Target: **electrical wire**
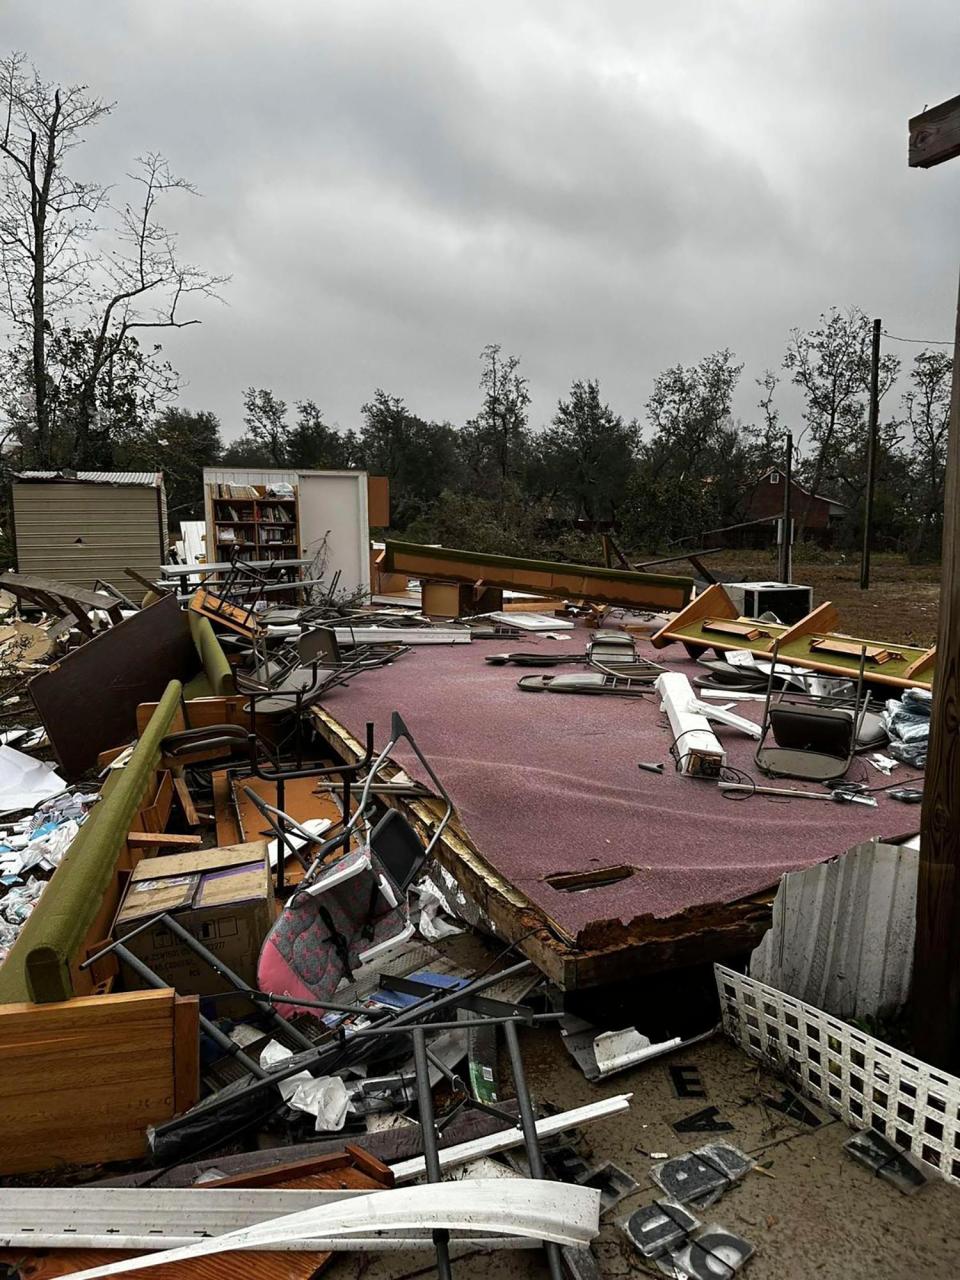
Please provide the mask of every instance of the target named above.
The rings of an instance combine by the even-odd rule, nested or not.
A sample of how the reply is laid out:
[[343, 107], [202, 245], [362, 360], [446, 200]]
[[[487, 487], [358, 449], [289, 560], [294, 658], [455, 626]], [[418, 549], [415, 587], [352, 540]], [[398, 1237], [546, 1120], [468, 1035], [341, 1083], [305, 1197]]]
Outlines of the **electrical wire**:
[[684, 762], [691, 752], [679, 754], [676, 749], [679, 742], [686, 736], [692, 733], [701, 733], [704, 731], [700, 728], [692, 728], [683, 731], [673, 739], [668, 749], [668, 753], [674, 761], [675, 768], [675, 772], [682, 772], [683, 768]]
[[885, 330], [882, 331], [883, 336], [891, 340], [901, 342], [927, 346], [933, 345], [956, 346], [955, 339], [947, 340], [932, 340], [901, 337], [892, 334]]
[[[752, 776], [729, 764], [725, 764], [721, 768], [718, 780], [718, 789], [723, 798], [735, 801], [751, 800], [757, 793], [758, 783]], [[751, 790], [743, 792], [724, 791], [724, 783], [742, 786], [749, 786]]]

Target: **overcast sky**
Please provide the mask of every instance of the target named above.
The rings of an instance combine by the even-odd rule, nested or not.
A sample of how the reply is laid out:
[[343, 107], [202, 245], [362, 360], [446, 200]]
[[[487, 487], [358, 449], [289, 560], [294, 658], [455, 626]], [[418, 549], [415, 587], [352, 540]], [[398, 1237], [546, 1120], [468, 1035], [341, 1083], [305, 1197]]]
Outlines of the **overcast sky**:
[[312, 396], [334, 423], [356, 426], [360, 406], [379, 385], [425, 416], [462, 421], [477, 408], [478, 352], [491, 340], [522, 357], [539, 425], [574, 378], [599, 377], [605, 398], [623, 415], [641, 414], [657, 370], [729, 345], [746, 365], [737, 409], [752, 416], [755, 378], [780, 361], [791, 326], [810, 327], [826, 307], [858, 304], [896, 334], [938, 339], [952, 336], [960, 245], [960, 160], [926, 172], [906, 168], [907, 117], [960, 91], [960, 7], [955, 0], [682, 0], [669, 5], [626, 0], [0, 0], [2, 45], [25, 51], [47, 79], [85, 83], [118, 106], [73, 159], [78, 170], [119, 180], [135, 155], [155, 148], [205, 194], [168, 207], [187, 257], [231, 278], [224, 301], [196, 309], [204, 324], [170, 336], [165, 349], [185, 380], [182, 403], [218, 412], [228, 438], [240, 432], [242, 388], [267, 385], [288, 401]]

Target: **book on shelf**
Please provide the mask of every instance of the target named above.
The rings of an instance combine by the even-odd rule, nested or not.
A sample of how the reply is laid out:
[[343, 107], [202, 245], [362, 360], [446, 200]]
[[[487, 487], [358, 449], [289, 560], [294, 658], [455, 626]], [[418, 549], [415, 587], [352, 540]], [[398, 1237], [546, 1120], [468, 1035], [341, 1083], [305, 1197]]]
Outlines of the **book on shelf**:
[[261, 496], [256, 487], [251, 485], [233, 484], [221, 483], [219, 487], [218, 497], [227, 499], [231, 498], [236, 499], [255, 500]]

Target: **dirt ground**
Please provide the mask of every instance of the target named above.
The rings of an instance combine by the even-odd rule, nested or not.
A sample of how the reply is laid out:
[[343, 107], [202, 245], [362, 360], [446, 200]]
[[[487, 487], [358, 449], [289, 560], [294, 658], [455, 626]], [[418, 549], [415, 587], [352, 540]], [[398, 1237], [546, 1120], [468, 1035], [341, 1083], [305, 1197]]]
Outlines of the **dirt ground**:
[[[905, 557], [886, 554], [873, 556], [871, 560], [871, 587], [864, 592], [859, 587], [860, 567], [858, 554], [814, 549], [815, 558], [805, 558], [801, 548], [795, 557], [793, 579], [796, 583], [812, 586], [815, 606], [830, 600], [840, 613], [842, 632], [883, 641], [929, 645], [935, 642], [939, 596], [940, 564], [911, 565]], [[718, 580], [777, 580], [777, 561], [775, 552], [761, 551], [727, 551], [705, 558], [704, 563]]]
[[[720, 1035], [671, 1057], [660, 1059], [595, 1085], [586, 1081], [563, 1048], [556, 1030], [545, 1027], [521, 1033], [529, 1085], [535, 1097], [566, 1109], [620, 1093], [633, 1093], [630, 1113], [585, 1127], [579, 1152], [591, 1165], [611, 1160], [639, 1183], [637, 1191], [604, 1214], [595, 1253], [603, 1280], [660, 1273], [644, 1264], [617, 1225], [633, 1211], [661, 1194], [650, 1179], [654, 1151], [677, 1155], [713, 1140], [725, 1140], [752, 1156], [763, 1171], [750, 1173], [713, 1206], [697, 1214], [705, 1225], [721, 1225], [747, 1239], [756, 1250], [742, 1272], [746, 1280], [897, 1280], [922, 1276], [929, 1280], [954, 1280], [960, 1273], [960, 1190], [934, 1180], [909, 1197], [873, 1175], [841, 1149], [851, 1130], [825, 1113], [816, 1129], [788, 1119], [764, 1104], [765, 1097], [778, 1097], [785, 1086]], [[330, 1268], [330, 1280], [403, 1280], [436, 1274], [431, 1254], [380, 1255], [376, 1257], [341, 1256]], [[536, 1280], [548, 1274], [541, 1252], [509, 1252], [465, 1257], [454, 1263], [454, 1274], [462, 1280], [502, 1277]], [[678, 1134], [671, 1126], [711, 1105], [721, 1119], [734, 1127], [731, 1132]], [[706, 1097], [677, 1098], [667, 1067], [680, 1064], [697, 1066]]]

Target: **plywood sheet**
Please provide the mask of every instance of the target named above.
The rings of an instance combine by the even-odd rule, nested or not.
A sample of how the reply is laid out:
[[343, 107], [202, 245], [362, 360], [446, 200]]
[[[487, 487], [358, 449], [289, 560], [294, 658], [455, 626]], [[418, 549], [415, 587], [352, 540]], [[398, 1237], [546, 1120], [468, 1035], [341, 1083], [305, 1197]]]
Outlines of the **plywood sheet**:
[[28, 686], [59, 762], [69, 777], [76, 777], [96, 765], [99, 753], [131, 740], [137, 732], [136, 714], [139, 703], [158, 701], [170, 681], [191, 678], [199, 664], [186, 617], [173, 596], [167, 596], [90, 640], [35, 677]]

